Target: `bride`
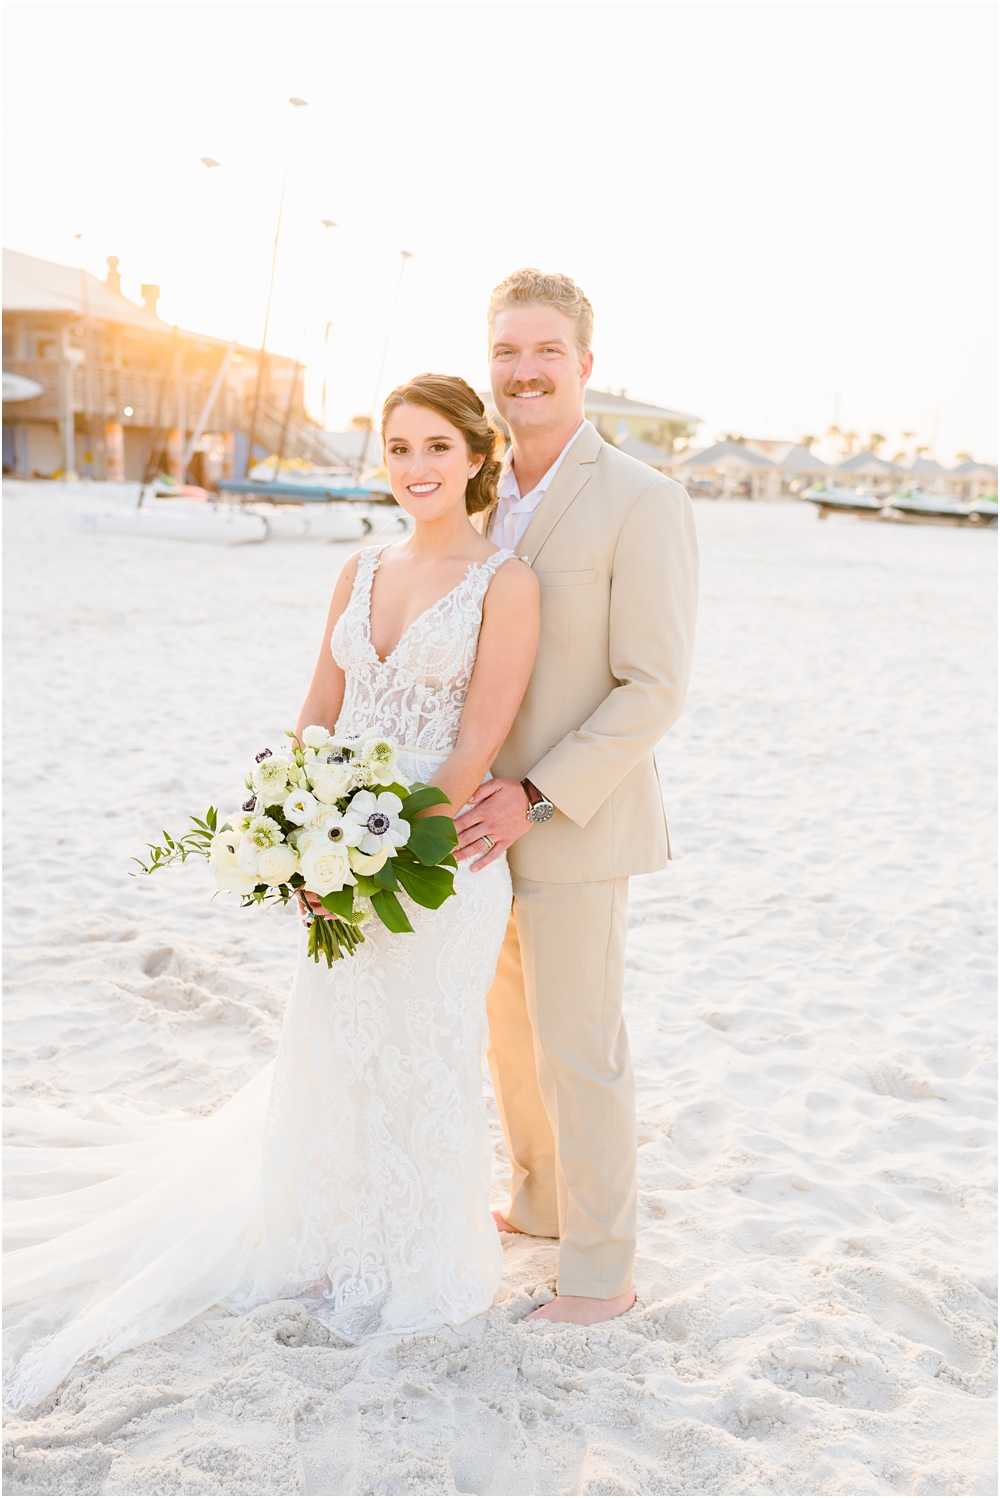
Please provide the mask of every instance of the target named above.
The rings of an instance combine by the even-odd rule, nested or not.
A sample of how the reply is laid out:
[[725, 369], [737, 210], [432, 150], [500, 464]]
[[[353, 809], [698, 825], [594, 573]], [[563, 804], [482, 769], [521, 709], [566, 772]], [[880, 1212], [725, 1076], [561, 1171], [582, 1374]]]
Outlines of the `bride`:
[[[414, 934], [393, 935], [373, 920], [357, 953], [328, 967], [306, 957], [304, 935], [276, 1058], [212, 1117], [152, 1129], [145, 1115], [119, 1129], [121, 1141], [94, 1144], [94, 1125], [67, 1116], [57, 1122], [60, 1147], [22, 1149], [25, 1200], [9, 1204], [5, 1220], [15, 1249], [5, 1259], [5, 1302], [13, 1308], [6, 1401], [15, 1408], [39, 1403], [83, 1357], [105, 1357], [171, 1331], [217, 1303], [239, 1313], [268, 1300], [297, 1297], [349, 1342], [380, 1332], [403, 1334], [467, 1320], [489, 1308], [501, 1274], [501, 1248], [489, 1205], [490, 1153], [481, 1074], [486, 997], [507, 923], [512, 898], [506, 862], [484, 838], [483, 848], [456, 871], [454, 896], [433, 912], [404, 901]], [[530, 567], [484, 539], [468, 518], [495, 503], [500, 439], [476, 393], [462, 379], [423, 374], [391, 393], [383, 410], [382, 434], [393, 495], [414, 520], [413, 534], [399, 544], [369, 547], [350, 557], [337, 579], [316, 670], [298, 723], [353, 736], [374, 726], [402, 746], [400, 774], [440, 786], [457, 812], [487, 775], [527, 687], [538, 639], [538, 587]], [[314, 897], [307, 920], [326, 918]], [[53, 1175], [67, 1191], [45, 1196]]]

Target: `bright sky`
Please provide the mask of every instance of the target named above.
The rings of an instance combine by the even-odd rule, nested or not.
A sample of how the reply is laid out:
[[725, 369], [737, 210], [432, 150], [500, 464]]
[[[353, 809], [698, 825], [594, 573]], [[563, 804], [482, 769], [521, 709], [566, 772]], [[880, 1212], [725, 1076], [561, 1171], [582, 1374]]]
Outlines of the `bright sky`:
[[[294, 357], [315, 286], [305, 346], [312, 403], [318, 415], [324, 327], [330, 322], [329, 425], [370, 409], [403, 248], [410, 252], [381, 393], [412, 373], [431, 368], [485, 381], [484, 309], [492, 284], [525, 263], [572, 274], [596, 306], [594, 384], [703, 416], [709, 431], [780, 437], [824, 432], [834, 420], [862, 434], [913, 431], [946, 462], [962, 449], [995, 461], [995, 5], [988, 3], [795, 3], [568, 3], [522, 0], [505, 3], [186, 3], [35, 3], [6, 5], [6, 245], [104, 275], [106, 255], [118, 254], [127, 295], [148, 280], [162, 285], [161, 315], [188, 328], [259, 343], [285, 150], [295, 127], [270, 345]], [[322, 217], [336, 220], [321, 269]]]

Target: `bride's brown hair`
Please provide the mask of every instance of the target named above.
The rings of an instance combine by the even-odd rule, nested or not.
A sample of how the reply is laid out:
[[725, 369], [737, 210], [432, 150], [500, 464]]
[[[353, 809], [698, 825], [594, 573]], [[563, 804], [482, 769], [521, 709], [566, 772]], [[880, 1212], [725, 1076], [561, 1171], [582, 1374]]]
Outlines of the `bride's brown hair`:
[[484, 459], [476, 476], [469, 480], [466, 491], [466, 510], [471, 515], [489, 509], [496, 504], [498, 482], [502, 466], [503, 436], [487, 415], [484, 404], [473, 388], [463, 378], [430, 373], [424, 373], [395, 388], [386, 399], [382, 410], [381, 433], [384, 446], [387, 422], [392, 411], [404, 404], [417, 405], [435, 411], [463, 434], [471, 454]]

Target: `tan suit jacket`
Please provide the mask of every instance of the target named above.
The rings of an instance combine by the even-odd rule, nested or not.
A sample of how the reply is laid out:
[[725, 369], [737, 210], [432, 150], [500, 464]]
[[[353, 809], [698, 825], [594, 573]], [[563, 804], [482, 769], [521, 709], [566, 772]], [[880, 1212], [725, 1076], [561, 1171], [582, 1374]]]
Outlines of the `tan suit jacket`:
[[698, 552], [692, 508], [684, 487], [606, 443], [589, 421], [564, 459], [517, 549], [532, 566], [541, 585], [541, 636], [535, 668], [523, 702], [492, 770], [499, 778], [529, 778], [558, 808], [551, 822], [533, 828], [508, 849], [513, 874], [539, 882], [573, 883], [608, 880], [661, 869], [670, 857], [665, 814], [653, 756], [654, 747], [681, 714], [691, 669], [698, 582]]

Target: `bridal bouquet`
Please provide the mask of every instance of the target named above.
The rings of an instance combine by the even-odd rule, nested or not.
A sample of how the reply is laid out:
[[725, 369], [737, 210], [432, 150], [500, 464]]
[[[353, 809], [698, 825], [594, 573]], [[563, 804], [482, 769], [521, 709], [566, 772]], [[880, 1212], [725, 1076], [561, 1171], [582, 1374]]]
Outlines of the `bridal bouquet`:
[[240, 895], [243, 907], [278, 900], [284, 904], [304, 891], [317, 897], [330, 918], [309, 916], [309, 952], [318, 963], [321, 953], [330, 965], [365, 941], [361, 927], [374, 913], [391, 932], [413, 931], [397, 895], [402, 888], [417, 905], [436, 910], [454, 891], [456, 832], [452, 818], [444, 815], [417, 818], [417, 814], [449, 800], [438, 788], [396, 780], [398, 748], [391, 740], [374, 732], [353, 739], [335, 738], [319, 726], [305, 729], [301, 742], [288, 731], [292, 746], [280, 752], [262, 749], [245, 784], [250, 794], [238, 813], [219, 826], [215, 807], [202, 818], [191, 817], [192, 831], [177, 840], [164, 832], [164, 846], [149, 845], [150, 863], [135, 860], [146, 875], [196, 853], [207, 858], [219, 888]]

